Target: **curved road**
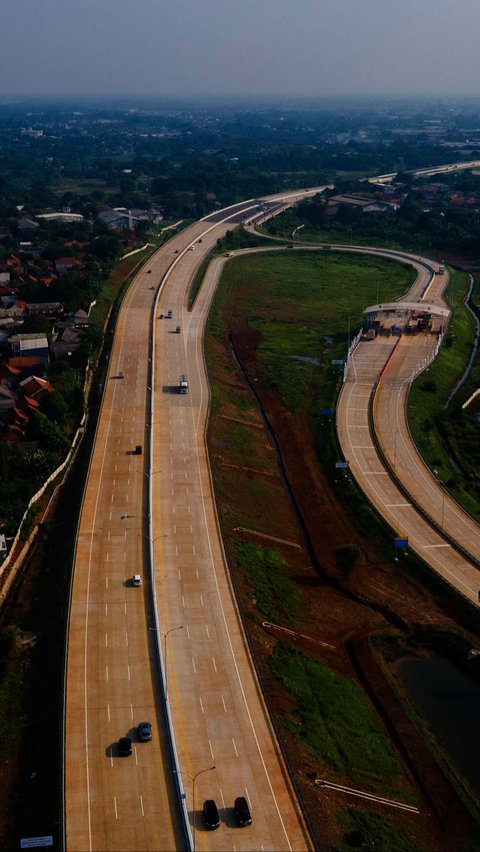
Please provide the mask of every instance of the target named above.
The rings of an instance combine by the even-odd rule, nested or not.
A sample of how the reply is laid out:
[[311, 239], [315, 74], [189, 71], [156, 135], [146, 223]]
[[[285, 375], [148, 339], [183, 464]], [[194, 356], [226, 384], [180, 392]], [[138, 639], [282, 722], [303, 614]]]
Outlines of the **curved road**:
[[[366, 495], [400, 538], [408, 538], [410, 547], [451, 585], [472, 602], [478, 603], [480, 576], [478, 569], [466, 555], [452, 547], [452, 539], [471, 554], [474, 560], [480, 558], [480, 527], [447, 493], [423, 461], [410, 435], [406, 414], [406, 402], [411, 381], [433, 356], [437, 341], [434, 335], [426, 333], [391, 338], [377, 337], [375, 341], [360, 341], [351, 358], [337, 408], [337, 429], [344, 456], [348, 462], [350, 471]], [[418, 278], [404, 301], [422, 298], [427, 302], [444, 306], [442, 294], [448, 282], [447, 275], [435, 274], [425, 293], [425, 281]], [[385, 467], [370, 434], [369, 402], [376, 383], [380, 378], [373, 408], [374, 429], [395, 476], [402, 482], [402, 490]], [[437, 528], [429, 523], [425, 513], [437, 523]], [[424, 513], [417, 512], [415, 502], [423, 508]]]

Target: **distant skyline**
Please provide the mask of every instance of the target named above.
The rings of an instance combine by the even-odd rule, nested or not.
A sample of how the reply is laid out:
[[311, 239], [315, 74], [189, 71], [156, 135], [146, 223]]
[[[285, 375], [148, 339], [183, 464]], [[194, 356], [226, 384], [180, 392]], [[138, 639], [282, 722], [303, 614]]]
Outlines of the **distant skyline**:
[[2, 49], [0, 53], [0, 95], [3, 99], [61, 95], [133, 96], [193, 98], [224, 97], [263, 97], [398, 96], [475, 96], [480, 94], [479, 0], [404, 0], [395, 4], [382, 0], [302, 0], [297, 5], [290, 0], [181, 0], [166, 4], [156, 0], [22, 0], [2, 0]]

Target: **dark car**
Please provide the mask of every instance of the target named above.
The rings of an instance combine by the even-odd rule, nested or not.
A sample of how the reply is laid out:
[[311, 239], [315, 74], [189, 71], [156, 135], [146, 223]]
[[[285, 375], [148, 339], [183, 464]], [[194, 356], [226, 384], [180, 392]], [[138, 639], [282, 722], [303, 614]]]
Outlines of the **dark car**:
[[132, 753], [132, 742], [130, 737], [121, 737], [119, 740], [119, 752], [120, 756], [130, 756]]
[[148, 269], [147, 272], [147, 274], [151, 274], [152, 270], [150, 269]]
[[220, 821], [218, 809], [214, 800], [205, 800], [203, 807], [203, 811], [205, 823], [206, 828], [212, 830], [218, 828], [220, 825]]
[[136, 445], [135, 451], [134, 451], [136, 455], [141, 455], [142, 453], [142, 445]]
[[144, 721], [139, 724], [137, 729], [138, 733], [138, 737], [140, 741], [144, 742], [148, 741], [152, 739], [152, 727], [151, 723], [147, 721]]
[[250, 810], [247, 801], [245, 797], [242, 796], [235, 799], [234, 808], [234, 812], [237, 823], [241, 826], [246, 826], [251, 824], [252, 820]]

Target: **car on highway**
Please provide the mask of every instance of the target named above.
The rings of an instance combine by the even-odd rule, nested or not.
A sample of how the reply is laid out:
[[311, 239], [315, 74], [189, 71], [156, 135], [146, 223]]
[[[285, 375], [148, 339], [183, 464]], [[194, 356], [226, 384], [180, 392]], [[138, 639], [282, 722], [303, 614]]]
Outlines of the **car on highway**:
[[242, 796], [235, 798], [234, 807], [234, 812], [235, 818], [239, 826], [247, 826], [251, 824], [252, 820], [250, 810], [246, 798]]
[[146, 742], [152, 739], [152, 724], [148, 721], [140, 722], [137, 728], [138, 738], [142, 742]]
[[130, 756], [132, 753], [132, 742], [130, 737], [126, 736], [119, 739], [119, 752], [120, 756]]
[[143, 584], [142, 583], [141, 575], [137, 574], [134, 574], [132, 578], [132, 585], [135, 587], [139, 587]]
[[220, 821], [218, 809], [214, 800], [207, 800], [204, 802], [203, 809], [204, 819], [206, 828], [210, 830], [214, 830], [220, 826]]

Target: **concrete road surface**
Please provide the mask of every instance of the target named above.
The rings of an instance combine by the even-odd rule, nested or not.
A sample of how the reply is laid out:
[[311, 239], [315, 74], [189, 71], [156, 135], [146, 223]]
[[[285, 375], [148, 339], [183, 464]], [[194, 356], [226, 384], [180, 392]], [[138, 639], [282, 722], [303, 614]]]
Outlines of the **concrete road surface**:
[[[452, 500], [420, 457], [409, 432], [406, 415], [406, 400], [412, 380], [432, 357], [437, 341], [435, 335], [425, 333], [408, 336], [384, 338], [380, 336], [374, 341], [360, 342], [351, 359], [337, 409], [337, 428], [342, 449], [352, 474], [368, 497], [399, 537], [408, 538], [410, 547], [449, 583], [471, 601], [477, 603], [480, 585], [478, 569], [466, 555], [453, 548], [451, 540], [457, 541], [476, 560], [480, 560], [480, 529], [478, 524]], [[429, 303], [444, 305], [442, 293], [448, 282], [447, 276], [435, 275], [426, 290], [424, 281], [416, 282], [405, 300], [421, 298]], [[373, 409], [374, 430], [393, 471], [393, 478], [385, 467], [370, 433], [369, 403], [375, 384], [381, 376]], [[428, 515], [436, 522], [436, 528], [424, 517]], [[423, 514], [416, 510], [415, 502], [425, 510]], [[403, 488], [398, 487], [395, 476], [402, 482]]]
[[[152, 598], [146, 556], [152, 547], [162, 649], [166, 654], [166, 679], [182, 783], [185, 791], [191, 838], [196, 849], [307, 849], [311, 847], [256, 680], [231, 589], [216, 518], [204, 438], [208, 398], [202, 351], [202, 330], [215, 279], [204, 289], [192, 314], [186, 311], [185, 298], [189, 283], [203, 256], [230, 225], [205, 220], [184, 231], [163, 247], [133, 281], [120, 311], [79, 526], [72, 592], [68, 646], [65, 745], [65, 811], [66, 845], [69, 852], [84, 850], [182, 850], [191, 842], [183, 833], [162, 706], [162, 694], [155, 664]], [[155, 319], [153, 422], [148, 422], [149, 335], [151, 319], [171, 309], [172, 320]], [[206, 834], [201, 815], [203, 798], [216, 798], [221, 814], [221, 829]], [[252, 805], [253, 824], [242, 829], [234, 825], [232, 806], [235, 796], [245, 795]], [[139, 743], [135, 727], [146, 719], [153, 724], [153, 739]], [[250, 203], [226, 212], [231, 222], [259, 207]], [[120, 757], [118, 739], [127, 735], [133, 740], [132, 756]], [[188, 375], [191, 389], [184, 396], [178, 392], [180, 372]], [[168, 269], [172, 269], [155, 306], [156, 292]], [[130, 580], [135, 573], [142, 575], [142, 587], [134, 587]], [[152, 466], [148, 465], [149, 440], [152, 444]], [[150, 484], [154, 500], [151, 507], [147, 499]]]

